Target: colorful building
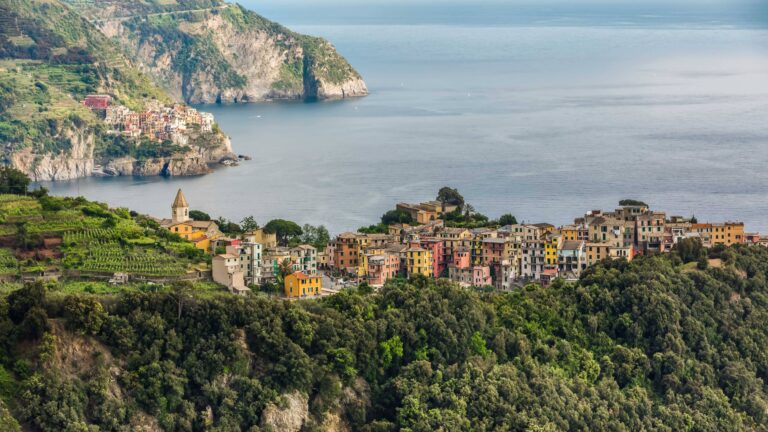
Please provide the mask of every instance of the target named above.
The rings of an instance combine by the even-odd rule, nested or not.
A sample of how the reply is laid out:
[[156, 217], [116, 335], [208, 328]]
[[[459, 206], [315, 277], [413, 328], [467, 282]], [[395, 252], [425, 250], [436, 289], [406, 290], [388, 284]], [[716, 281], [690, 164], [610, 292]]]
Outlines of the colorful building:
[[433, 277], [433, 260], [432, 253], [429, 251], [420, 247], [413, 247], [406, 250], [406, 259], [407, 273], [409, 277], [418, 274], [428, 277]]
[[307, 275], [301, 272], [295, 272], [285, 277], [284, 284], [285, 296], [289, 298], [314, 297], [320, 295], [322, 288], [322, 280], [320, 276], [312, 275]]
[[107, 109], [111, 100], [111, 96], [107, 95], [87, 95], [84, 101], [83, 100], [83, 105], [91, 109]]
[[400, 273], [400, 258], [398, 254], [390, 253], [383, 253], [383, 254], [367, 256], [367, 280], [369, 285], [376, 287], [380, 287], [384, 285], [386, 281], [395, 277]]
[[545, 264], [549, 266], [557, 265], [558, 259], [558, 251], [563, 243], [563, 239], [562, 235], [557, 234], [553, 233], [547, 233], [544, 237], [545, 259]]

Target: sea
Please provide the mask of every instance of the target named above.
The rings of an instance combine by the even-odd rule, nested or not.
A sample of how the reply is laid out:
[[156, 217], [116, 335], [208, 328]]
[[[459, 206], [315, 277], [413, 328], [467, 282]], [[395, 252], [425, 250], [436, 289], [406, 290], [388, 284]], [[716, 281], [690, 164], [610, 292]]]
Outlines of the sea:
[[236, 221], [252, 214], [261, 225], [276, 217], [326, 227], [334, 234], [374, 223], [399, 201], [416, 202], [434, 199], [440, 186], [456, 187], [476, 210], [493, 218], [512, 212], [520, 221], [566, 224], [590, 209], [613, 209], [623, 197], [641, 200], [671, 215], [696, 216], [699, 221], [744, 220], [748, 231], [768, 232], [768, 8], [760, 2], [733, 0], [610, 1], [390, 0], [241, 0], [242, 4], [295, 30], [329, 39], [363, 76], [370, 91], [369, 97], [330, 102], [199, 106], [214, 114], [238, 153], [253, 157], [236, 167], [223, 167], [208, 175], [188, 178], [92, 178], [43, 184], [57, 195], [78, 195], [160, 217], [168, 217], [176, 190], [182, 188], [192, 208]]

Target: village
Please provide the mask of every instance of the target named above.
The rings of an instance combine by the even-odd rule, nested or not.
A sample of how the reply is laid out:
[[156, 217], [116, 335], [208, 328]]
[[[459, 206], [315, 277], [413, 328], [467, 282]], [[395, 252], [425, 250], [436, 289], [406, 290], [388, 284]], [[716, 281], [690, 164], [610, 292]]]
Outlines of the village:
[[291, 247], [278, 243], [277, 235], [261, 228], [230, 238], [221, 232], [215, 221], [191, 220], [189, 204], [180, 188], [171, 207], [171, 218], [159, 221], [162, 226], [194, 244], [199, 249], [212, 254], [212, 278], [235, 294], [246, 295], [250, 288], [268, 283], [280, 285], [286, 298], [303, 298], [335, 293], [343, 285], [364, 283], [374, 288], [382, 287], [389, 279], [397, 277], [445, 278], [463, 286], [490, 287], [500, 290], [510, 290], [531, 282], [548, 286], [556, 277], [575, 282], [590, 265], [606, 259], [624, 259], [629, 261], [638, 256], [670, 252], [682, 239], [698, 239], [704, 247], [727, 246], [742, 244], [768, 246], [768, 237], [746, 232], [742, 222], [699, 223], [695, 219], [667, 215], [640, 202], [626, 202], [614, 211], [592, 210], [575, 219], [573, 224], [557, 227], [548, 223], [518, 224], [473, 229], [447, 226], [444, 217], [457, 210], [457, 205], [436, 201], [417, 204], [399, 203], [394, 210], [408, 215], [413, 224], [395, 223], [388, 225], [386, 233], [347, 232], [337, 235], [322, 251], [306, 243]]
[[101, 116], [109, 129], [107, 133], [133, 138], [143, 137], [156, 142], [170, 141], [179, 146], [188, 145], [189, 133], [190, 129], [197, 128], [201, 132], [213, 132], [214, 118], [212, 114], [198, 111], [194, 108], [181, 104], [166, 106], [157, 101], [150, 101], [142, 112], [135, 112], [125, 106], [112, 104], [112, 98], [108, 95], [87, 95], [82, 104]]

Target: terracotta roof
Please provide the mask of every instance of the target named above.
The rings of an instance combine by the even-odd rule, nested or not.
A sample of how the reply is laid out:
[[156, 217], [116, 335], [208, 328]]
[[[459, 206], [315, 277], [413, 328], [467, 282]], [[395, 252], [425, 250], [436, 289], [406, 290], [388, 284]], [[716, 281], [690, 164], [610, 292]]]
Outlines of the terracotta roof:
[[301, 280], [305, 279], [309, 279], [315, 277], [315, 278], [318, 276], [310, 276], [300, 271], [297, 271], [292, 274], [296, 277], [296, 278]]
[[172, 205], [172, 208], [186, 207], [190, 207], [180, 188], [177, 193], [174, 201]]

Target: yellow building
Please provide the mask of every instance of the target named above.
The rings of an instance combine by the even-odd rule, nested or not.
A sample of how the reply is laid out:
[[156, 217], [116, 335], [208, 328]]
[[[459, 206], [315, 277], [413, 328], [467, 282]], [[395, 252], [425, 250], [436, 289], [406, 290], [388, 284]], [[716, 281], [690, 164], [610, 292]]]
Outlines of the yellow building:
[[284, 280], [284, 286], [285, 296], [289, 298], [311, 297], [320, 295], [322, 287], [322, 280], [320, 276], [315, 276], [307, 275], [302, 272], [295, 272], [286, 276]]
[[171, 225], [168, 229], [173, 233], [178, 235], [183, 239], [194, 243], [195, 247], [206, 252], [210, 252], [210, 245], [211, 237], [208, 236], [206, 231], [198, 230], [194, 225], [194, 221], [188, 221]]
[[418, 247], [413, 248], [406, 249], [406, 262], [408, 275], [409, 277], [413, 275], [418, 274], [428, 277], [433, 277], [433, 259], [431, 251]]
[[712, 228], [712, 241], [713, 245], [722, 244], [726, 246], [730, 246], [734, 244], [739, 244], [744, 243], [745, 239], [744, 230], [744, 224], [735, 222], [727, 222], [723, 223], [715, 223], [711, 224]]
[[246, 233], [245, 237], [250, 241], [261, 244], [264, 249], [273, 248], [277, 247], [277, 240], [276, 233], [266, 233], [263, 228], [259, 228], [259, 229]]
[[550, 265], [556, 265], [558, 262], [558, 251], [561, 247], [563, 242], [563, 237], [560, 235], [550, 233], [545, 236], [544, 244], [545, 252], [545, 264]]

